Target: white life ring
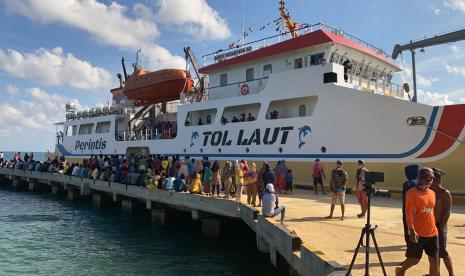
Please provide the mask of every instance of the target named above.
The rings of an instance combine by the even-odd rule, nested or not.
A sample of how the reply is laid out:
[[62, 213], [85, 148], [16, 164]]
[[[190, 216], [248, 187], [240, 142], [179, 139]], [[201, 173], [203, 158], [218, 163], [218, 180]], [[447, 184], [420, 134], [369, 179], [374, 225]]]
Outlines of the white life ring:
[[240, 93], [243, 95], [248, 95], [249, 93], [249, 87], [248, 85], [244, 83], [241, 87], [240, 89]]

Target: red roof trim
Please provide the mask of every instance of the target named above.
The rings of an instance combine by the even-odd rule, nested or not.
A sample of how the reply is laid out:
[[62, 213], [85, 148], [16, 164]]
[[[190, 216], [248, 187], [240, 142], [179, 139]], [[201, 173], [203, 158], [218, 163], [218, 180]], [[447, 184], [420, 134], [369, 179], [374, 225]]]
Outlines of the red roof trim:
[[304, 35], [262, 48], [239, 56], [206, 66], [200, 69], [200, 73], [208, 73], [221, 68], [249, 61], [263, 58], [296, 50], [329, 42], [334, 42], [357, 50], [365, 53], [392, 64], [384, 55], [356, 42], [347, 39], [342, 36], [320, 30], [318, 30]]

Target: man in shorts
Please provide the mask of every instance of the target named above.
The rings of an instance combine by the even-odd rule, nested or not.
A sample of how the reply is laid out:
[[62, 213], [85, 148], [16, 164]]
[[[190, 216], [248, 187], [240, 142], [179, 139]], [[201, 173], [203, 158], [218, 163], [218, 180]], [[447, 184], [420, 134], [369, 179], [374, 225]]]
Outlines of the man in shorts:
[[401, 276], [405, 275], [406, 270], [419, 263], [421, 259], [423, 251], [428, 255], [430, 265], [429, 272], [430, 276], [439, 276], [439, 265], [438, 256], [439, 252], [438, 239], [438, 232], [435, 221], [434, 212], [436, 201], [436, 194], [429, 188], [433, 182], [434, 174], [431, 168], [424, 167], [419, 170], [416, 187], [410, 189], [406, 195], [406, 218], [410, 239], [407, 245], [406, 260], [401, 263], [401, 267], [396, 267], [396, 276]]
[[438, 232], [439, 252], [439, 258], [444, 260], [444, 263], [448, 271], [450, 276], [454, 275], [451, 259], [446, 249], [447, 237], [447, 223], [450, 216], [452, 203], [452, 199], [451, 195], [449, 191], [443, 187], [443, 177], [446, 173], [442, 170], [437, 168], [433, 168], [434, 175], [434, 179], [431, 188], [435, 193], [436, 197], [436, 202], [434, 210], [435, 221]]
[[318, 194], [318, 184], [320, 184], [322, 192], [325, 196], [324, 186], [323, 188], [324, 178], [326, 178], [324, 167], [320, 162], [320, 159], [316, 159], [314, 164], [313, 167], [312, 173], [313, 181], [313, 189], [315, 194]]
[[331, 171], [330, 190], [331, 188], [331, 202], [330, 215], [325, 218], [328, 219], [332, 219], [334, 209], [338, 199], [341, 206], [342, 217], [341, 215], [341, 220], [344, 220], [345, 205], [345, 196], [347, 180], [347, 172], [343, 169], [343, 165], [342, 161], [338, 160], [336, 164], [336, 168]]

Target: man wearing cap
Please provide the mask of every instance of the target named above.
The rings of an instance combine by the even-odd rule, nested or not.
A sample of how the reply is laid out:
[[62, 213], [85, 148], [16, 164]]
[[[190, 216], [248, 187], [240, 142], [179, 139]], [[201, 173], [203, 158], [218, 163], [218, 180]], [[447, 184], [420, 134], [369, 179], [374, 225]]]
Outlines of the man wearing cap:
[[434, 175], [434, 179], [430, 189], [435, 192], [436, 198], [436, 202], [434, 210], [435, 221], [438, 232], [439, 252], [439, 258], [442, 258], [447, 269], [450, 275], [454, 275], [453, 271], [452, 262], [450, 257], [446, 249], [447, 237], [447, 223], [450, 216], [452, 203], [452, 199], [451, 195], [449, 191], [443, 187], [443, 177], [446, 173], [444, 171], [438, 168], [433, 168]]
[[320, 163], [320, 159], [316, 159], [315, 161], [315, 165], [314, 163], [312, 173], [313, 181], [313, 185], [314, 193], [317, 194], [318, 194], [317, 188], [319, 183], [321, 186], [322, 193], [325, 195], [323, 184], [324, 180], [326, 177], [323, 165]]
[[270, 183], [269, 182], [266, 186], [265, 193], [263, 196], [262, 201], [262, 214], [266, 217], [274, 217], [278, 215], [279, 214], [281, 214], [281, 221], [280, 219], [282, 226], [284, 223], [285, 211], [285, 207], [283, 206], [279, 206], [278, 203], [278, 199], [276, 195], [275, 196], [274, 185]]
[[344, 220], [344, 216], [345, 208], [344, 204], [345, 202], [345, 195], [347, 180], [347, 172], [342, 168], [343, 164], [339, 159], [336, 163], [336, 168], [331, 171], [330, 189], [332, 194], [331, 199], [331, 204], [330, 215], [325, 218], [330, 220], [333, 216], [333, 212], [338, 199], [341, 206], [342, 217], [341, 215], [341, 220]]
[[434, 175], [432, 168], [423, 167], [419, 171], [416, 187], [409, 190], [406, 195], [406, 218], [410, 239], [407, 244], [406, 260], [401, 263], [401, 267], [396, 267], [396, 276], [403, 276], [409, 268], [419, 263], [421, 259], [423, 251], [428, 255], [430, 265], [429, 270], [429, 276], [435, 276], [439, 275], [439, 266], [438, 255], [439, 251], [438, 240], [438, 231], [436, 227], [434, 212], [436, 200], [436, 194], [429, 188], [433, 181]]

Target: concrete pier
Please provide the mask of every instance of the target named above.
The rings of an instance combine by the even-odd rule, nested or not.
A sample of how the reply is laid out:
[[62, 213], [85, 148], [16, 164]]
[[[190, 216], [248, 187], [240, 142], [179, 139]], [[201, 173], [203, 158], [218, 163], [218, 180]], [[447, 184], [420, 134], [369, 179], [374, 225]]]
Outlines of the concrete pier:
[[219, 219], [210, 218], [206, 218], [201, 220], [201, 232], [206, 235], [213, 236], [220, 236], [220, 227], [221, 223]]
[[166, 215], [166, 210], [162, 208], [157, 208], [155, 209], [151, 209], [151, 214], [152, 222], [158, 225], [165, 225], [166, 223], [167, 213]]
[[122, 210], [128, 212], [132, 212], [133, 208], [133, 201], [129, 199], [123, 199], [121, 202], [121, 206]]
[[76, 200], [79, 196], [79, 190], [78, 190], [74, 188], [69, 187], [67, 190], [67, 196], [68, 200], [73, 201], [71, 200]]
[[[254, 208], [243, 202], [239, 203], [229, 200], [185, 193], [177, 193], [135, 186], [100, 181], [86, 180], [88, 187], [81, 185], [82, 179], [75, 177], [63, 177], [54, 174], [31, 172], [25, 172], [0, 168], [0, 174], [10, 179], [13, 185], [19, 186], [22, 180], [35, 179], [40, 183], [56, 182], [58, 187], [68, 186], [68, 197], [71, 189], [73, 199], [81, 194], [80, 189], [89, 189], [93, 200], [102, 202], [102, 197], [97, 195], [108, 195], [107, 199], [121, 201], [121, 207], [130, 206], [129, 210], [133, 210], [137, 206], [150, 210], [153, 221], [164, 222], [171, 218], [168, 211], [171, 208], [190, 213], [191, 218], [200, 222], [202, 233], [216, 236], [221, 234], [221, 222], [226, 218], [244, 222], [256, 234], [256, 245], [259, 251], [269, 254], [270, 262], [278, 266], [285, 261], [289, 266], [289, 270], [302, 275], [343, 275], [349, 264], [361, 230], [365, 223], [364, 219], [359, 219], [355, 216], [360, 210], [355, 197], [348, 194], [346, 198], [346, 217], [344, 221], [339, 220], [340, 208], [336, 207], [333, 221], [324, 219], [329, 213], [330, 195], [314, 195], [312, 191], [294, 190], [293, 195], [279, 195], [279, 202], [286, 207], [286, 227], [281, 226], [278, 218], [267, 218], [262, 216], [259, 208]], [[373, 201], [372, 214], [372, 225], [379, 225], [376, 236], [387, 271], [388, 275], [394, 275], [394, 267], [404, 259], [405, 245], [402, 236], [402, 223], [401, 200], [394, 198], [386, 198], [374, 197]], [[461, 265], [460, 257], [465, 247], [465, 206], [454, 206], [449, 223], [447, 248], [452, 258], [456, 275], [465, 275], [465, 267]], [[412, 275], [422, 275], [428, 272], [428, 260], [424, 257], [420, 263], [408, 272]], [[381, 270], [374, 250], [370, 255], [371, 263], [370, 275], [380, 275]], [[353, 275], [363, 275], [364, 261], [364, 253], [360, 253], [356, 261]], [[442, 263], [441, 274], [447, 275]]]

